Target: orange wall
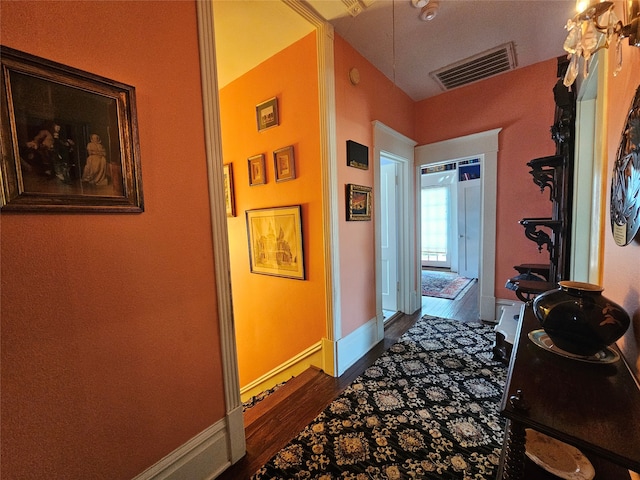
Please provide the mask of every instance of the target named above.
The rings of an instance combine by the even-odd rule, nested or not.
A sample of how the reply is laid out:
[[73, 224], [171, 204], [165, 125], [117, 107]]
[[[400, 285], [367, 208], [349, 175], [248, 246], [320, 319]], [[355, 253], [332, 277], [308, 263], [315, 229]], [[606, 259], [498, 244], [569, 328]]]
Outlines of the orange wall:
[[602, 286], [605, 288], [604, 295], [623, 306], [632, 319], [632, 325], [619, 343], [627, 359], [635, 370], [636, 374], [640, 379], [640, 233], [629, 245], [622, 247], [618, 246], [613, 239], [610, 226], [610, 190], [612, 174], [622, 132], [630, 106], [636, 91], [640, 85], [640, 48], [628, 47], [627, 40], [623, 40], [623, 70], [616, 76], [612, 76], [614, 55], [609, 55], [610, 61], [606, 79], [607, 85], [605, 96], [607, 101], [606, 118], [607, 131], [605, 139], [607, 159], [606, 182], [603, 189], [606, 200], [606, 206], [604, 222], [604, 265]]
[[555, 154], [555, 145], [550, 136], [550, 128], [554, 121], [554, 99], [552, 90], [556, 82], [556, 59], [523, 68], [424, 100], [416, 104], [415, 117], [416, 140], [421, 145], [502, 127], [499, 137], [497, 192], [496, 270], [495, 293], [496, 298], [516, 299], [513, 291], [503, 288], [507, 279], [518, 274], [512, 267], [522, 263], [547, 263], [549, 259], [547, 252], [538, 253], [537, 245], [525, 237], [523, 227], [517, 222], [524, 217], [551, 217], [551, 206], [548, 189], [543, 194], [534, 183], [526, 163], [534, 158]]
[[[240, 385], [245, 386], [321, 340], [326, 334], [325, 266], [323, 244], [322, 194], [316, 54], [316, 37], [314, 32], [274, 56], [222, 89], [220, 95], [224, 163], [233, 164], [236, 210], [238, 216], [228, 219], [234, 312], [237, 341]], [[250, 273], [245, 210], [302, 204], [302, 218], [306, 281]], [[273, 151], [289, 145], [294, 145], [296, 180], [275, 183]], [[280, 125], [258, 133], [256, 126], [255, 109], [257, 104], [272, 97], [278, 97]], [[249, 186], [247, 158], [260, 153], [265, 154], [267, 181], [266, 185]]]
[[1, 44], [136, 86], [145, 209], [143, 214], [2, 214], [1, 219], [1, 364], [2, 478], [25, 479], [87, 478], [122, 479], [133, 477], [224, 416], [224, 405], [206, 166], [195, 3], [182, 1], [108, 2], [17, 2], [1, 1]]
[[[347, 335], [376, 316], [375, 295], [374, 222], [346, 221], [345, 185], [350, 183], [373, 187], [373, 130], [371, 122], [377, 120], [410, 138], [414, 132], [412, 117], [413, 101], [340, 37], [335, 35], [336, 132], [337, 140], [339, 226], [341, 307], [342, 337]], [[353, 140], [369, 147], [369, 170], [363, 170], [346, 166], [346, 140]], [[360, 72], [360, 83], [354, 86], [350, 83], [348, 73], [353, 66]]]

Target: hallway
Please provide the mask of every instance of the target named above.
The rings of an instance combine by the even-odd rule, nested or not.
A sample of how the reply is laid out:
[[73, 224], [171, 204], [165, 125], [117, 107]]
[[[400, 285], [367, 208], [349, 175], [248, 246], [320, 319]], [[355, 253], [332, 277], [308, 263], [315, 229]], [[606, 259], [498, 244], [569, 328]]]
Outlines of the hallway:
[[380, 356], [382, 352], [392, 345], [425, 314], [466, 321], [478, 321], [478, 282], [474, 281], [460, 299], [450, 300], [428, 297], [422, 297], [422, 308], [412, 315], [398, 315], [385, 325], [385, 339], [377, 345], [341, 376], [337, 378], [327, 375], [320, 370], [313, 368], [290, 380], [273, 394], [259, 402], [245, 413], [245, 426], [247, 450], [246, 456], [218, 477], [218, 480], [246, 480], [294, 437], [359, 375]]
[[460, 320], [471, 321], [478, 320], [479, 316], [479, 286], [477, 278], [466, 289], [459, 298], [453, 300], [424, 296], [422, 296], [422, 315], [427, 314], [440, 317]]

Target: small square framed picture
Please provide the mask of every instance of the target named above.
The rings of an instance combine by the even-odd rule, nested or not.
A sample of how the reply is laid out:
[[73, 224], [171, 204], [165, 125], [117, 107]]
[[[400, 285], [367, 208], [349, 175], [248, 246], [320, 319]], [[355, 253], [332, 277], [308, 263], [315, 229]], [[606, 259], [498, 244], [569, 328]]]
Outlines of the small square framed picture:
[[351, 140], [347, 140], [346, 144], [347, 148], [347, 165], [351, 167], [360, 168], [358, 169], [368, 170], [369, 166], [368, 154], [368, 147]]
[[347, 221], [371, 221], [372, 193], [372, 187], [350, 184], [346, 184], [346, 217]]
[[279, 125], [278, 103], [277, 96], [261, 103], [256, 106], [256, 115], [258, 132]]
[[265, 156], [264, 154], [260, 154], [248, 158], [249, 182], [250, 186], [258, 185], [262, 185], [266, 183]]
[[279, 182], [296, 179], [294, 148], [292, 145], [277, 150], [273, 152], [274, 162], [274, 169], [276, 182]]

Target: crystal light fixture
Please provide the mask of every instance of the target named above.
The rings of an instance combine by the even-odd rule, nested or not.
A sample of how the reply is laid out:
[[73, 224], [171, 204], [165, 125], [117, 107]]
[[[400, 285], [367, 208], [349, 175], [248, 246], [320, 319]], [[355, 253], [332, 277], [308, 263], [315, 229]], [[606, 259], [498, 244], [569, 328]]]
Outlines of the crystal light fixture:
[[622, 39], [629, 37], [629, 45], [640, 46], [640, 0], [625, 0], [626, 17], [630, 23], [626, 24], [619, 20], [614, 11], [614, 3], [610, 1], [594, 1], [585, 8], [578, 3], [579, 12], [573, 19], [568, 19], [566, 27], [568, 34], [563, 46], [569, 55], [570, 63], [564, 78], [564, 85], [568, 87], [573, 84], [579, 73], [579, 62], [582, 57], [584, 77], [588, 75], [588, 64], [591, 57], [594, 53], [603, 48], [607, 48], [615, 41], [616, 53], [616, 65], [613, 74], [617, 75], [622, 67]]

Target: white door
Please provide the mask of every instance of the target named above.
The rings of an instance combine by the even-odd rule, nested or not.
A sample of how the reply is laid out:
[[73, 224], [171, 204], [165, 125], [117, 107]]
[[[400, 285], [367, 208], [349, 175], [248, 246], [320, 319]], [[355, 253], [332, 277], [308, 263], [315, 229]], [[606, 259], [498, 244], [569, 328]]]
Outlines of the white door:
[[398, 236], [397, 221], [397, 191], [396, 187], [397, 167], [396, 163], [385, 159], [381, 159], [380, 177], [381, 189], [380, 193], [381, 213], [381, 261], [382, 265], [381, 278], [382, 309], [394, 312], [398, 310], [398, 290], [397, 286], [398, 280], [398, 249], [397, 240]]
[[480, 179], [463, 181], [458, 184], [458, 232], [459, 236], [458, 246], [459, 256], [458, 273], [468, 278], [478, 278], [480, 258], [480, 228], [481, 206], [481, 188]]

